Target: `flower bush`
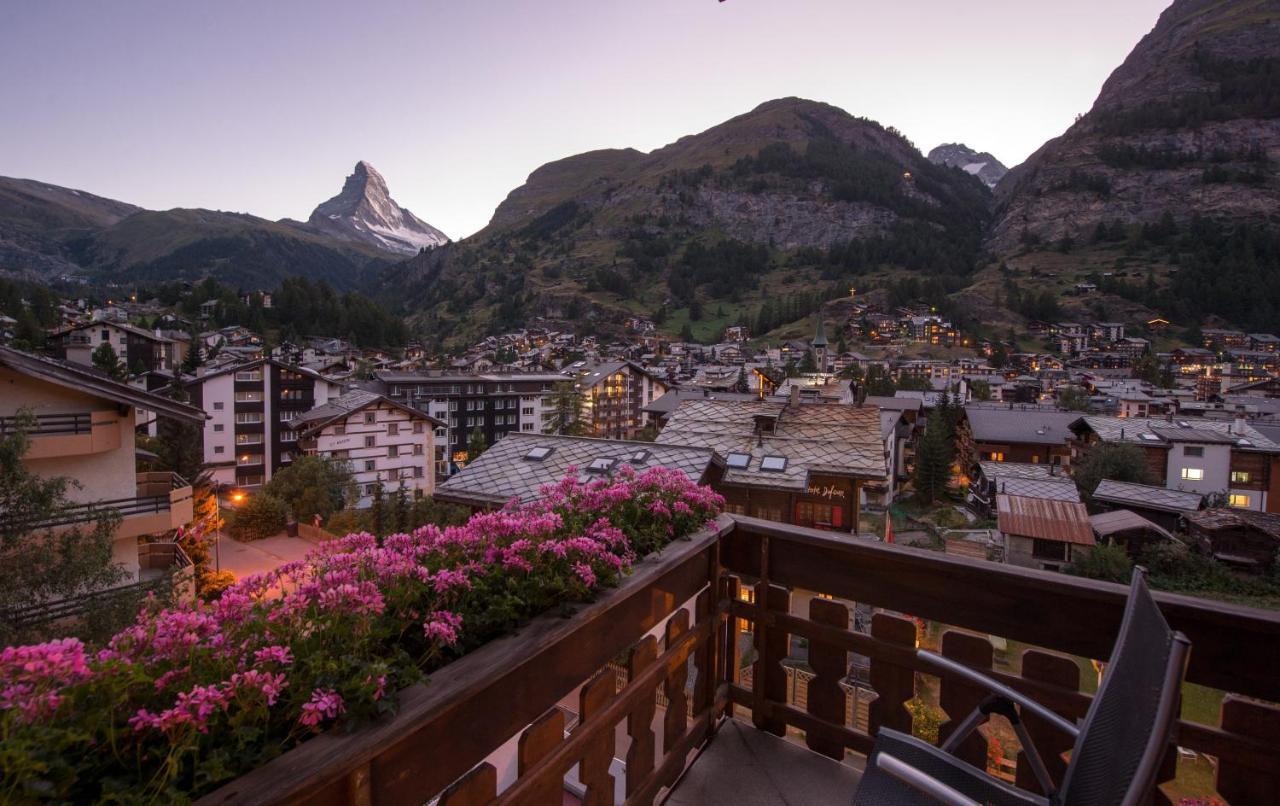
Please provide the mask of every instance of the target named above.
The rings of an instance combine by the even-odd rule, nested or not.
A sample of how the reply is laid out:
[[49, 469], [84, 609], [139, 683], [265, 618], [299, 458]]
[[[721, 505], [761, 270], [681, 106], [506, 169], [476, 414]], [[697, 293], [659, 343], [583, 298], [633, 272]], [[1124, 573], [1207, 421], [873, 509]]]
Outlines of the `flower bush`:
[[425, 674], [548, 609], [588, 599], [600, 587], [615, 584], [637, 558], [701, 528], [723, 508], [723, 498], [672, 470], [654, 469], [639, 474], [626, 468], [614, 478], [580, 483], [573, 469], [563, 482], [544, 488], [541, 501], [476, 515], [463, 526], [429, 527], [382, 538], [356, 533], [322, 545], [304, 560], [234, 583], [217, 600], [167, 608], [152, 604], [96, 653], [74, 639], [4, 649], [0, 657], [0, 802], [187, 800], [263, 763], [312, 735], [336, 725], [355, 726], [395, 711], [395, 691], [422, 679]]

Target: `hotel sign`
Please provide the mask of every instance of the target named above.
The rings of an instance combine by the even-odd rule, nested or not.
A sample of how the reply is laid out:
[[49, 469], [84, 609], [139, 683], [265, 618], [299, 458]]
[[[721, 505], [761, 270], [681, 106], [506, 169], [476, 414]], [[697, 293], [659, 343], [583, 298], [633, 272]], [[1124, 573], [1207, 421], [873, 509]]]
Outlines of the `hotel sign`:
[[808, 485], [806, 495], [822, 498], [829, 500], [845, 500], [847, 491], [839, 488], [833, 485]]

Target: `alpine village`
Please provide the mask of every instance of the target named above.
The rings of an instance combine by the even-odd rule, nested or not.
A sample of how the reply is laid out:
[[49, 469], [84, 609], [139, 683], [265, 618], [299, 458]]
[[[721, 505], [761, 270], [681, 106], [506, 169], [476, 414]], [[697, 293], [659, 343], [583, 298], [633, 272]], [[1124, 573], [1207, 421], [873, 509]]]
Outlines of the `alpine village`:
[[[1102, 85], [1091, 108], [1015, 167], [958, 142], [923, 152], [894, 127], [818, 101], [782, 96], [660, 148], [591, 150], [535, 167], [474, 235], [454, 240], [393, 200], [388, 179], [362, 160], [304, 222], [198, 208], [151, 209], [34, 179], [0, 177], [0, 774], [0, 803], [397, 804], [1278, 804], [1280, 786], [1280, 1], [1173, 0]], [[751, 3], [704, 4], [726, 17]]]

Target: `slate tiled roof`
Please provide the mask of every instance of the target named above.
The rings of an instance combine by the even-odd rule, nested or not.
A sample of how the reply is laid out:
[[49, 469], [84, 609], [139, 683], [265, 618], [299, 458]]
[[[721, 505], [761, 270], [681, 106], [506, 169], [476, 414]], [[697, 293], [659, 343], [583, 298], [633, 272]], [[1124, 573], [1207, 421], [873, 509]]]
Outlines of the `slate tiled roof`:
[[[502, 505], [513, 499], [527, 502], [538, 498], [541, 486], [561, 481], [570, 466], [578, 468], [578, 477], [584, 480], [601, 477], [587, 470], [596, 459], [615, 459], [617, 468], [626, 463], [641, 472], [652, 467], [662, 467], [681, 471], [694, 482], [701, 482], [714, 459], [711, 449], [642, 442], [512, 432], [502, 438], [458, 473], [436, 487], [434, 497], [439, 500], [474, 505]], [[533, 448], [552, 448], [551, 452], [539, 461], [527, 457]], [[641, 451], [649, 452], [643, 460], [633, 458]]]
[[1069, 426], [1081, 417], [1078, 413], [1053, 411], [1036, 408], [1024, 410], [1017, 408], [995, 408], [967, 405], [965, 411], [975, 442], [1005, 444], [1015, 443], [1043, 445], [1062, 445], [1073, 436]]
[[1072, 481], [1059, 477], [1055, 479], [998, 478], [996, 489], [998, 493], [1015, 496], [1072, 502], [1080, 502], [1079, 490]]
[[1093, 499], [1102, 502], [1175, 513], [1196, 511], [1203, 505], [1203, 495], [1199, 493], [1169, 489], [1162, 487], [1109, 480], [1102, 480], [1092, 495]]
[[1089, 520], [1092, 528], [1097, 535], [1105, 538], [1123, 532], [1137, 530], [1143, 530], [1156, 533], [1169, 540], [1174, 538], [1168, 531], [1156, 524], [1129, 510], [1124, 509], [1092, 515]]
[[1217, 420], [1202, 418], [1130, 418], [1081, 416], [1073, 427], [1078, 431], [1086, 427], [1107, 442], [1119, 442], [1160, 447], [1176, 442], [1232, 443], [1239, 450], [1280, 453], [1280, 446], [1247, 423], [1240, 425], [1243, 430], [1237, 433], [1234, 420]]
[[413, 417], [427, 420], [437, 426], [441, 426], [445, 424], [419, 410], [404, 406], [377, 393], [362, 389], [356, 389], [308, 411], [291, 421], [291, 427], [301, 431], [310, 431], [323, 427], [333, 421], [372, 405], [384, 404], [406, 411]]
[[[879, 408], [817, 403], [794, 405], [771, 401], [727, 401], [706, 399], [686, 401], [672, 414], [658, 439], [658, 443], [712, 448], [726, 464], [723, 481], [727, 484], [794, 490], [807, 488], [810, 474], [834, 475], [881, 481], [887, 476]], [[780, 472], [761, 469], [762, 460], [767, 456], [785, 457], [786, 465]], [[776, 418], [772, 434], [757, 431], [757, 417]], [[746, 467], [735, 467], [728, 454], [747, 454]]]
[[1217, 508], [1188, 514], [1188, 520], [1195, 526], [1203, 530], [1212, 531], [1250, 526], [1276, 540], [1280, 540], [1280, 514], [1238, 509]]

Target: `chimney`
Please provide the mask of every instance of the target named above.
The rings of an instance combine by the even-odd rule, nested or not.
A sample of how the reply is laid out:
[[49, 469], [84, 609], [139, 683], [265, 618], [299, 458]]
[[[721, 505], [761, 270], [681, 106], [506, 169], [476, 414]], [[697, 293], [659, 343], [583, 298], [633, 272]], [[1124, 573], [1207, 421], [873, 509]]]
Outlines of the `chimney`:
[[792, 386], [790, 388], [790, 393], [788, 403], [788, 407], [798, 407], [800, 404], [800, 395], [801, 391], [799, 385], [793, 382]]
[[1231, 433], [1236, 436], [1242, 436], [1246, 433], [1245, 429], [1246, 425], [1245, 408], [1242, 404], [1235, 407], [1235, 418], [1232, 427]]

